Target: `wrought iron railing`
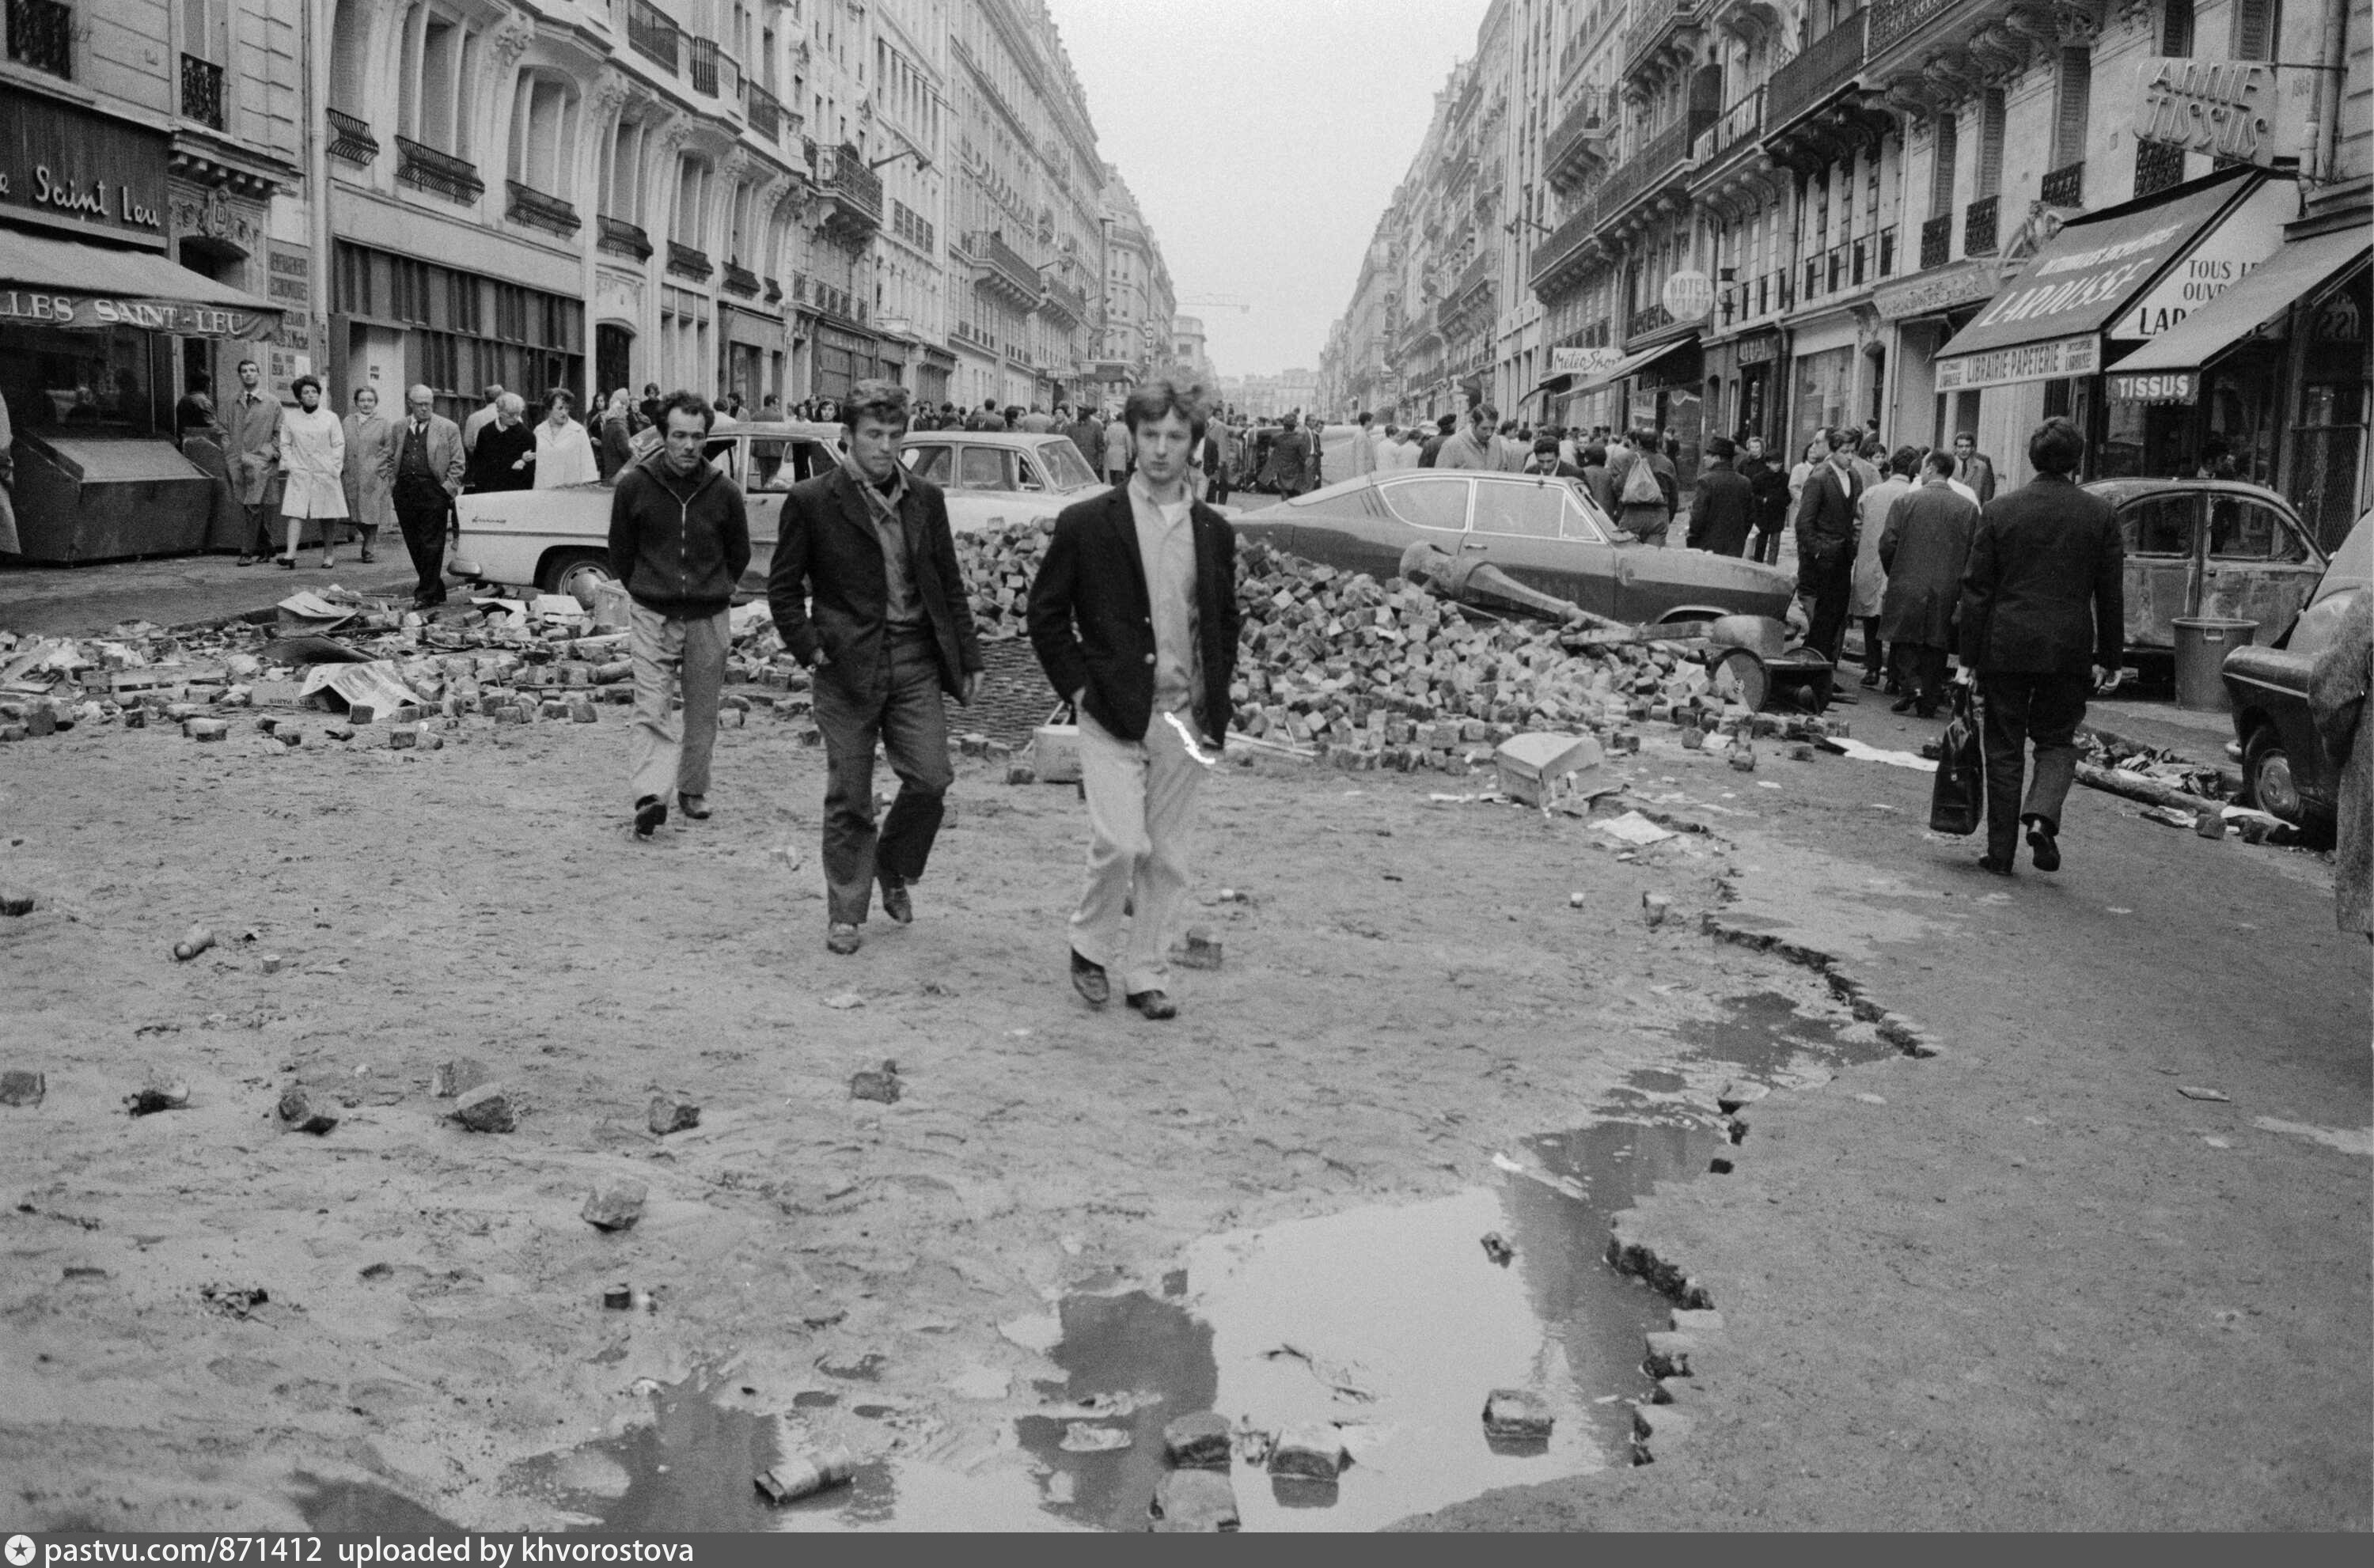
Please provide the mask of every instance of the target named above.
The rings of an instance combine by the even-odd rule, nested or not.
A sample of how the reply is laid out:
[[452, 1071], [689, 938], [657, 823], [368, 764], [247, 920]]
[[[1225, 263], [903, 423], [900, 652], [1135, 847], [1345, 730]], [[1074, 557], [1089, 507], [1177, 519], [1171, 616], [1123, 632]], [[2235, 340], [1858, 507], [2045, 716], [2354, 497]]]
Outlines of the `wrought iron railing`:
[[1635, 337], [1673, 325], [1675, 318], [1660, 301], [1631, 309], [1627, 318], [1627, 337]]
[[2183, 182], [2186, 149], [2180, 145], [2140, 140], [2137, 144], [2133, 195], [2139, 199]]
[[1769, 131], [1777, 131], [1805, 111], [1818, 106], [1852, 77], [1864, 61], [1867, 10], [1854, 15], [1806, 46], [1802, 52], [1775, 71], [1768, 85], [1766, 124]]
[[72, 79], [72, 42], [74, 25], [72, 6], [58, 0], [7, 0], [7, 58], [15, 63], [66, 79]]
[[1667, 33], [1692, 16], [1698, 8], [1698, 0], [1649, 0], [1644, 9], [1649, 13], [1624, 34], [1622, 56], [1628, 74], [1636, 64], [1663, 40]]
[[698, 280], [705, 280], [712, 275], [713, 265], [705, 252], [672, 240], [666, 245], [666, 269], [669, 273]]
[[368, 123], [357, 116], [335, 107], [325, 107], [325, 114], [331, 132], [331, 139], [327, 150], [330, 156], [360, 167], [367, 167], [375, 161], [380, 150], [380, 144], [372, 135]]
[[2047, 172], [2041, 181], [2040, 196], [2046, 205], [2060, 207], [2083, 207], [2085, 160], [2080, 159]]
[[1041, 305], [1050, 314], [1066, 317], [1075, 322], [1085, 322], [1088, 317], [1085, 293], [1057, 279], [1041, 275], [1045, 292]]
[[688, 79], [697, 91], [713, 97], [719, 94], [720, 76], [718, 44], [712, 40], [697, 36], [688, 37]]
[[866, 166], [864, 154], [852, 145], [842, 142], [836, 150], [828, 186], [839, 200], [866, 215], [878, 227], [883, 214], [883, 187], [879, 177]]
[[1700, 133], [1696, 141], [1693, 157], [1702, 165], [1721, 157], [1741, 144], [1759, 137], [1762, 130], [1765, 88], [1760, 86], [1720, 112], [1711, 125]]
[[677, 72], [682, 31], [672, 19], [647, 0], [629, 0], [627, 19], [628, 41], [631, 48], [672, 75]]
[[181, 113], [184, 117], [217, 130], [225, 129], [224, 67], [206, 59], [185, 53], [181, 56]]
[[1585, 202], [1552, 230], [1532, 252], [1528, 273], [1530, 285], [1535, 287], [1596, 236], [1600, 208], [1597, 200]]
[[780, 140], [785, 111], [780, 99], [755, 82], [745, 79], [746, 113], [751, 132], [764, 140], [772, 143]]
[[1594, 141], [1603, 142], [1612, 134], [1613, 127], [1602, 115], [1599, 105], [1587, 98], [1551, 131], [1545, 142], [1544, 169], [1555, 177], [1569, 172], [1577, 158]]
[[1922, 223], [1921, 233], [1920, 267], [1924, 270], [1945, 265], [1950, 256], [1953, 218], [1951, 213], [1933, 216]]
[[573, 205], [565, 200], [534, 189], [517, 181], [507, 181], [508, 197], [507, 215], [512, 221], [546, 229], [559, 236], [574, 235], [582, 226], [582, 220]]
[[1632, 200], [1658, 186], [1688, 158], [1693, 143], [1717, 118], [1714, 111], [1692, 111], [1652, 136], [1635, 155], [1611, 172], [1599, 187], [1595, 196], [1603, 211], [1614, 214]]
[[648, 260], [654, 248], [645, 230], [636, 224], [607, 215], [600, 215], [597, 221], [599, 249], [614, 253], [629, 256], [639, 261]]
[[398, 135], [395, 139], [399, 154], [397, 181], [464, 204], [475, 203], [486, 189], [472, 162]]
[[1999, 196], [1991, 195], [1972, 202], [1965, 207], [1963, 249], [1966, 255], [1993, 254], [1997, 249]]
[[1960, 4], [1963, 0], [1878, 0], [1871, 9], [1868, 36], [1869, 49], [1875, 53], [1889, 47]]

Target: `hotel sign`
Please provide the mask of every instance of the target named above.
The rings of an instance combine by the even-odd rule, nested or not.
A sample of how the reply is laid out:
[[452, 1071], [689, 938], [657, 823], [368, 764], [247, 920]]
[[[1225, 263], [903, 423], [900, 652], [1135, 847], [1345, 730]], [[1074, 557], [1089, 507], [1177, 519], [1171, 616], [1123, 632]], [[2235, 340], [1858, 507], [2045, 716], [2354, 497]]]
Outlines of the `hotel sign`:
[[1939, 360], [1936, 364], [1934, 388], [1941, 392], [2091, 375], [2100, 368], [2100, 341], [2098, 335], [2088, 334], [1980, 352]]

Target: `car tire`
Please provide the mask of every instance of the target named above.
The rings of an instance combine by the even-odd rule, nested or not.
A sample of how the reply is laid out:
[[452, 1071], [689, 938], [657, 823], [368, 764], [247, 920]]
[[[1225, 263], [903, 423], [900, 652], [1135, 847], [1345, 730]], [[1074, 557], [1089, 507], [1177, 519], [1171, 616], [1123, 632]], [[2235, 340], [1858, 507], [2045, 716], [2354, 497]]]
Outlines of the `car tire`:
[[536, 584], [543, 592], [570, 595], [589, 610], [593, 608], [595, 584], [614, 580], [608, 568], [606, 552], [579, 549], [554, 552], [544, 563]]
[[1761, 711], [1770, 693], [1770, 674], [1762, 659], [1750, 649], [1732, 649], [1722, 655], [1710, 669], [1710, 693], [1722, 702], [1742, 704], [1751, 711]]
[[2245, 795], [2251, 804], [2296, 826], [2306, 826], [2307, 808], [2292, 775], [2290, 759], [2274, 727], [2263, 722], [2253, 729], [2243, 748], [2242, 767]]

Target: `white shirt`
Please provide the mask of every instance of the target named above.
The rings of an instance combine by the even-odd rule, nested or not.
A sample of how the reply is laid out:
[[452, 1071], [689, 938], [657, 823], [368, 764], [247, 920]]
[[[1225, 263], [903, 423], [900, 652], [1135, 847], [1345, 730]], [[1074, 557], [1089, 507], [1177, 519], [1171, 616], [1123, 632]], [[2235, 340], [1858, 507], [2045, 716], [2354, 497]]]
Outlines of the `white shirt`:
[[1158, 502], [1143, 475], [1133, 474], [1127, 486], [1147, 589], [1156, 645], [1154, 708], [1156, 712], [1193, 709], [1200, 664], [1195, 638], [1197, 575], [1190, 498], [1184, 489], [1175, 502]]

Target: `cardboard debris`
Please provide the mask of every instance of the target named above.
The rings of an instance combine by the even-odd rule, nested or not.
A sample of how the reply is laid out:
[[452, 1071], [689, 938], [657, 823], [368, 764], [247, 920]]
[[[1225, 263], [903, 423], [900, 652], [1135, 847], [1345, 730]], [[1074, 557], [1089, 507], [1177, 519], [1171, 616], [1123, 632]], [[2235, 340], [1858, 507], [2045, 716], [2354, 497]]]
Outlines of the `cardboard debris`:
[[426, 700], [406, 686], [391, 661], [358, 664], [317, 664], [311, 667], [300, 688], [300, 697], [309, 698], [325, 690], [336, 696], [347, 708], [367, 708], [375, 716], [390, 714], [399, 708], [422, 708]]
[[1593, 821], [1589, 825], [1595, 831], [1603, 833], [1622, 842], [1639, 847], [1647, 847], [1678, 836], [1659, 826], [1637, 811], [1627, 811], [1619, 816]]

